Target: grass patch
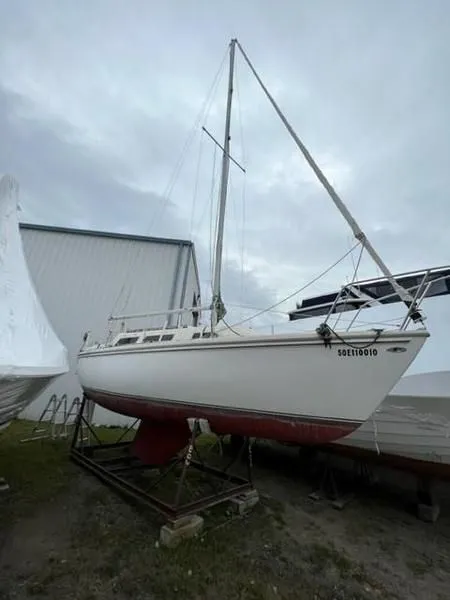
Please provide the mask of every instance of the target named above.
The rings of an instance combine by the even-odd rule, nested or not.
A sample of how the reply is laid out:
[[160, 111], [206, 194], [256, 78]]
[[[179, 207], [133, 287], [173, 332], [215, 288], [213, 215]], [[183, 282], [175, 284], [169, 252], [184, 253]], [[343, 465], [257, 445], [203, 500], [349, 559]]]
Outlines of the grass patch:
[[0, 525], [13, 521], [32, 512], [43, 503], [55, 497], [67, 489], [70, 483], [78, 474], [78, 470], [69, 462], [68, 451], [68, 444], [66, 440], [38, 440], [21, 443], [21, 439], [30, 436], [35, 423], [27, 421], [14, 421], [5, 431], [0, 434], [0, 475], [5, 478], [11, 489], [0, 496]]
[[149, 519], [138, 519], [131, 528], [128, 519], [108, 501], [90, 505], [90, 515], [85, 515], [84, 526], [76, 532], [83, 541], [83, 547], [75, 544], [67, 555], [67, 562], [56, 561], [49, 563], [36, 579], [29, 582], [30, 590], [45, 591], [49, 596], [58, 589], [68, 589], [76, 577], [77, 597], [81, 599], [120, 597], [172, 599], [178, 597], [188, 600], [202, 598], [229, 598], [247, 600], [273, 600], [280, 598], [291, 600], [331, 599], [336, 597], [332, 589], [315, 577], [311, 578], [284, 553], [283, 544], [274, 534], [274, 527], [264, 505], [247, 518], [228, 522], [226, 527], [215, 527], [219, 521], [224, 522], [223, 509], [209, 515], [209, 528], [204, 534], [173, 549], [155, 546], [155, 529]]
[[71, 544], [64, 554], [64, 560], [50, 560], [27, 584], [29, 593], [51, 594], [74, 585], [76, 579], [77, 598], [89, 598], [104, 599], [112, 597], [155, 598], [168, 599], [177, 596], [184, 599], [211, 598], [230, 598], [264, 600], [275, 598], [311, 598], [311, 595], [294, 593], [292, 577], [295, 572], [289, 559], [280, 559], [281, 545], [277, 538], [270, 506], [262, 505], [246, 518], [232, 519], [227, 515], [226, 505], [215, 507], [206, 517], [206, 528], [199, 537], [186, 541], [174, 549], [167, 549], [157, 544], [159, 523], [153, 513], [137, 511], [118, 501], [114, 495], [93, 491], [85, 499], [80, 517], [71, 532]]
[[[10, 523], [20, 518], [31, 514], [46, 502], [55, 498], [68, 490], [71, 484], [75, 483], [81, 473], [80, 468], [72, 463], [69, 456], [72, 428], [69, 428], [69, 435], [67, 439], [62, 438], [54, 440], [50, 438], [22, 442], [20, 441], [32, 436], [36, 422], [25, 420], [14, 420], [9, 427], [0, 433], [0, 476], [5, 478], [10, 487], [9, 491], [0, 495], [0, 526]], [[102, 442], [112, 442], [125, 432], [125, 428], [107, 427], [95, 427], [93, 429]], [[133, 433], [129, 431], [123, 440], [130, 439]]]

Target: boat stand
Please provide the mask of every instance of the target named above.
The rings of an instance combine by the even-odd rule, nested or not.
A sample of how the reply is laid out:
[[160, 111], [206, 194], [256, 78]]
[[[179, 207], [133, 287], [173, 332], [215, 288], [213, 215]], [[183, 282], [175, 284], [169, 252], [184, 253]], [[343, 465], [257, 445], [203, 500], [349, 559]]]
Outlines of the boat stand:
[[321, 472], [320, 482], [318, 488], [309, 494], [310, 499], [317, 501], [324, 497], [329, 501], [334, 508], [341, 510], [350, 502], [355, 498], [355, 494], [352, 492], [343, 493], [338, 484], [337, 478], [336, 476], [338, 472], [332, 464], [328, 455], [326, 455], [324, 463], [319, 468]]
[[[317, 489], [308, 496], [312, 499], [318, 500], [323, 496], [332, 503], [333, 507], [341, 509], [353, 498], [359, 490], [372, 488], [380, 482], [379, 474], [375, 469], [378, 465], [391, 470], [397, 470], [414, 475], [416, 482], [416, 494], [415, 511], [418, 518], [423, 521], [433, 523], [437, 521], [440, 513], [440, 506], [435, 484], [441, 479], [449, 480], [449, 472], [439, 464], [427, 464], [420, 461], [409, 460], [401, 457], [382, 455], [363, 450], [330, 445], [321, 447], [319, 450], [325, 454], [325, 461], [320, 465], [321, 480]], [[347, 473], [351, 482], [351, 492], [347, 495], [343, 495], [337, 484], [337, 473], [343, 475]], [[349, 459], [353, 465], [353, 472], [352, 477], [345, 469], [333, 465], [333, 456]]]
[[435, 490], [435, 481], [430, 477], [423, 476], [417, 478], [417, 515], [420, 520], [433, 523], [437, 521], [440, 513], [440, 505]]
[[[84, 415], [87, 398], [83, 398], [77, 418], [70, 451], [71, 459], [120, 492], [150, 507], [166, 518], [173, 528], [180, 530], [180, 522], [184, 526], [187, 522], [186, 517], [194, 517], [199, 512], [226, 501], [234, 501], [235, 507], [242, 513], [243, 502], [249, 508], [257, 502], [257, 493], [252, 484], [252, 462], [251, 444], [248, 439], [238, 454], [224, 465], [218, 452], [212, 457], [212, 452], [205, 451], [205, 445], [200, 444], [198, 439], [202, 432], [199, 420], [195, 420], [190, 424], [191, 434], [188, 446], [163, 466], [147, 465], [131, 453], [134, 434], [132, 426], [120, 434], [115, 442], [103, 443]], [[231, 469], [237, 462], [242, 460], [246, 456], [247, 478], [231, 473]], [[219, 464], [215, 466], [206, 463], [203, 455], [207, 454]], [[124, 440], [131, 433], [133, 439]], [[91, 435], [86, 436], [86, 428]]]

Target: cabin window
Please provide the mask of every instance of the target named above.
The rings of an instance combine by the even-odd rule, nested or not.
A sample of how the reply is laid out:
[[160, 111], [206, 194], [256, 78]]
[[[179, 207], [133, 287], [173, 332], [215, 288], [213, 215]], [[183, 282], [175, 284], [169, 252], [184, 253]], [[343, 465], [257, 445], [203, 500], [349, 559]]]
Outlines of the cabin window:
[[138, 337], [134, 336], [130, 337], [123, 337], [118, 340], [115, 345], [118, 346], [130, 344], [134, 343], [137, 341]]
[[174, 335], [172, 334], [166, 334], [161, 336], [161, 341], [169, 341], [173, 339]]
[[210, 338], [211, 336], [211, 332], [203, 332], [202, 335], [203, 338]]
[[200, 338], [200, 334], [201, 333], [197, 332], [193, 334], [192, 339], [198, 339]]
[[149, 335], [151, 336], [146, 336], [143, 341], [143, 343], [145, 343], [158, 342], [160, 337], [159, 335]]

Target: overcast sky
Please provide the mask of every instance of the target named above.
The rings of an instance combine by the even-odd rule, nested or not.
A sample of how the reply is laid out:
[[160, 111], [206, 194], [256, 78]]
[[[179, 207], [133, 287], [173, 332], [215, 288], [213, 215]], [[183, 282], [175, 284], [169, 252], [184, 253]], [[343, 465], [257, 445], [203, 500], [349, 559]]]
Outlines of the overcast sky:
[[[174, 186], [170, 186], [178, 159], [224, 57], [230, 37], [237, 36], [261, 76], [299, 134], [393, 272], [450, 263], [450, 135], [450, 3], [445, 0], [318, 0], [314, 2], [253, 0], [168, 0], [164, 2], [104, 0], [0, 0], [0, 172], [10, 172], [20, 181], [24, 220], [50, 224], [194, 239], [203, 281], [207, 290], [210, 254], [210, 207], [214, 144], [200, 131], [203, 124], [222, 143], [226, 76], [226, 63], [209, 113], [198, 122]], [[231, 154], [247, 168], [245, 177], [233, 164], [226, 224], [224, 301], [264, 307], [300, 287], [346, 252], [353, 242], [347, 225], [315, 179], [238, 54]], [[345, 277], [352, 277], [352, 263], [350, 259], [304, 295], [339, 286]], [[377, 275], [368, 261], [360, 275]], [[442, 303], [442, 314], [449, 321], [450, 312]], [[295, 298], [281, 308], [294, 308]], [[218, 180], [216, 171], [214, 201], [217, 197]], [[438, 300], [427, 305], [436, 308]]]

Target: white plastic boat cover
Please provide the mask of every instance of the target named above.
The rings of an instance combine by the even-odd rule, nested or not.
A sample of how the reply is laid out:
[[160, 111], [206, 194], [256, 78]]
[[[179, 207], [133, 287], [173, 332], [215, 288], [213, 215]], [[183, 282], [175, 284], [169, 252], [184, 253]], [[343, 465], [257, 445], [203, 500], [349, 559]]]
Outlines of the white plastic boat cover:
[[390, 393], [388, 397], [400, 396], [422, 398], [439, 398], [450, 399], [450, 371], [444, 370], [442, 371], [435, 371], [413, 374], [402, 377]]
[[7, 174], [0, 179], [0, 377], [19, 376], [41, 376], [62, 374], [69, 370], [67, 351], [55, 333], [46, 316], [33, 285], [23, 251], [18, 219], [18, 208], [19, 186], [16, 180]]

